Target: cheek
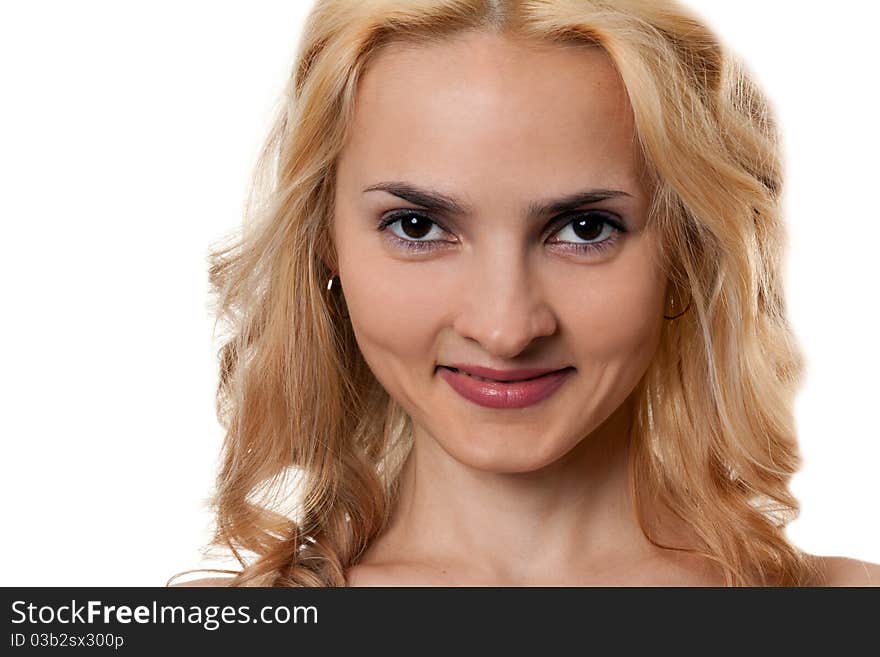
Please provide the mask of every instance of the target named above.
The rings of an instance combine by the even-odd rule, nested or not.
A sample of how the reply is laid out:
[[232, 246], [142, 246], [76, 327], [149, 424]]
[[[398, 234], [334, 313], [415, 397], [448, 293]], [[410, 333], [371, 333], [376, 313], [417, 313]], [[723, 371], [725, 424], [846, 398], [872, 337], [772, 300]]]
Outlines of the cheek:
[[651, 263], [650, 255], [636, 250], [629, 253], [591, 278], [590, 285], [579, 298], [579, 302], [569, 307], [570, 329], [579, 337], [574, 341], [584, 362], [623, 366], [644, 369], [657, 347], [662, 327], [663, 318], [665, 282]]
[[381, 254], [374, 258], [363, 251], [358, 258], [340, 258], [340, 275], [343, 281], [343, 290], [352, 326], [360, 351], [376, 377], [391, 394], [406, 404], [407, 392], [412, 386], [406, 384], [422, 376], [431, 376], [436, 335], [441, 322], [441, 305], [437, 303], [438, 288], [420, 280], [412, 263], [398, 263]]

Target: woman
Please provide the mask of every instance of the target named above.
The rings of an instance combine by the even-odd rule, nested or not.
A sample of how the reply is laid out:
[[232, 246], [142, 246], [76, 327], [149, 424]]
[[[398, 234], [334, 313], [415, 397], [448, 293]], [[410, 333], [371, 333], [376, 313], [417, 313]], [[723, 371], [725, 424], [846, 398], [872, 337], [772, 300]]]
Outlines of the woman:
[[310, 14], [283, 110], [265, 148], [249, 226], [240, 240], [215, 253], [211, 273], [231, 334], [222, 352], [219, 409], [228, 431], [215, 501], [218, 529], [214, 544], [228, 546], [243, 565], [235, 578], [200, 580], [189, 585], [359, 586], [366, 585], [856, 585], [880, 583], [880, 567], [850, 559], [809, 556], [788, 541], [783, 531], [798, 511], [788, 483], [799, 465], [792, 406], [804, 366], [787, 320], [780, 274], [785, 234], [779, 204], [782, 176], [777, 132], [767, 101], [715, 35], [679, 5], [667, 2], [401, 0], [364, 2], [322, 0]]

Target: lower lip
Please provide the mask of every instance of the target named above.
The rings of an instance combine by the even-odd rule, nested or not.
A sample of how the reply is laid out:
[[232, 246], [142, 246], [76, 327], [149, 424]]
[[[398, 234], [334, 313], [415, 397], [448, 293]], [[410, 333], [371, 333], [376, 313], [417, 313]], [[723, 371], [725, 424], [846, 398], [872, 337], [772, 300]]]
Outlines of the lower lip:
[[510, 409], [528, 407], [549, 397], [560, 387], [574, 370], [569, 368], [550, 373], [531, 380], [514, 382], [483, 381], [441, 366], [439, 375], [462, 397], [483, 407], [502, 409]]

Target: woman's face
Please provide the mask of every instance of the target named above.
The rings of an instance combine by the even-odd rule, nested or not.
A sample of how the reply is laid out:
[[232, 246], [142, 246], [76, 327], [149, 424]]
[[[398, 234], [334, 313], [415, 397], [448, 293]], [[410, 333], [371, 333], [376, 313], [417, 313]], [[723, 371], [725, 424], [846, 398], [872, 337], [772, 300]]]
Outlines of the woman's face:
[[[491, 472], [528, 472], [561, 458], [622, 406], [644, 373], [656, 349], [663, 320], [666, 281], [659, 270], [657, 237], [645, 227], [649, 200], [640, 177], [640, 163], [628, 100], [610, 60], [600, 49], [525, 46], [496, 35], [471, 33], [436, 46], [389, 45], [374, 60], [359, 83], [354, 124], [338, 164], [333, 231], [342, 286], [359, 349], [379, 381], [412, 417], [419, 438], [433, 440], [458, 461]], [[554, 393], [526, 406], [502, 407], [492, 401], [515, 398], [517, 384], [486, 384], [484, 403], [460, 395], [444, 365], [467, 364], [502, 370], [526, 368], [567, 369]], [[567, 210], [552, 204], [590, 192]]]

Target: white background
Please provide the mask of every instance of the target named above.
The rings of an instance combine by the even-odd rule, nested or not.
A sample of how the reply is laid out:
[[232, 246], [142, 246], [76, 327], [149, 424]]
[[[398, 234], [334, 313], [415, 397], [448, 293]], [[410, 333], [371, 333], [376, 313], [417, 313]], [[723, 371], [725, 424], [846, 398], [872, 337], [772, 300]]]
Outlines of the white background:
[[[238, 223], [250, 173], [290, 67], [304, 16], [311, 5], [305, 2], [80, 2], [3, 3], [0, 13], [0, 157], [3, 317], [0, 327], [3, 349], [0, 491], [3, 506], [2, 585], [162, 585], [172, 573], [201, 565], [199, 549], [208, 540], [211, 519], [204, 507], [217, 468], [222, 432], [214, 417], [215, 351], [207, 302], [206, 255], [211, 244]], [[878, 183], [876, 7], [860, 0], [838, 0], [832, 13], [820, 2], [691, 0], [693, 6], [748, 63], [773, 100], [784, 132], [787, 157], [786, 205], [791, 237], [787, 273], [791, 319], [808, 357], [809, 372], [796, 409], [805, 464], [792, 485], [804, 508], [788, 535], [806, 551], [880, 561], [878, 382], [880, 359], [876, 284], [880, 281]]]

